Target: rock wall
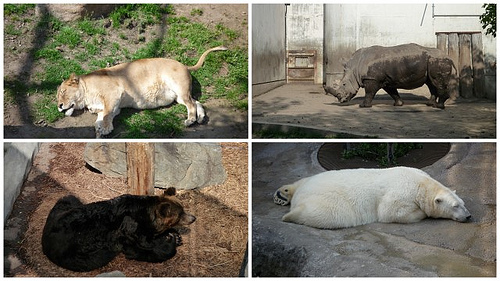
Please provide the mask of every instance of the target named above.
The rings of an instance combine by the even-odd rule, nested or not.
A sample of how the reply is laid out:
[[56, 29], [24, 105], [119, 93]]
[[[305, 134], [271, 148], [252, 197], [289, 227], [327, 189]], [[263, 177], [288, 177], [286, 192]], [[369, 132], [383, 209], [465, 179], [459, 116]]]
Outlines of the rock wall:
[[32, 162], [39, 149], [39, 143], [5, 143], [4, 146], [4, 220], [8, 217], [11, 211], [15, 201], [19, 194], [25, 179], [31, 169]]
[[[222, 152], [220, 144], [206, 143], [156, 143], [155, 148], [155, 186], [164, 187], [175, 187], [178, 189], [190, 189], [199, 188], [212, 185], [221, 184], [226, 180], [226, 174], [222, 162]], [[84, 153], [84, 159], [87, 164], [106, 175], [116, 177], [126, 177], [127, 172], [126, 159], [126, 143], [87, 143]]]

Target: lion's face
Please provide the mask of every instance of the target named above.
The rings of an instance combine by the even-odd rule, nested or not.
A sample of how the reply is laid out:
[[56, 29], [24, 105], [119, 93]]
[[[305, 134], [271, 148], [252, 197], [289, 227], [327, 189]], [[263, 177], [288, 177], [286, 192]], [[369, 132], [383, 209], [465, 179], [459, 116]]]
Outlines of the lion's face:
[[75, 108], [76, 109], [81, 109], [82, 107], [79, 101], [80, 94], [79, 85], [79, 78], [72, 73], [68, 80], [63, 81], [57, 90], [57, 104], [59, 112], [64, 112], [66, 116], [71, 116]]

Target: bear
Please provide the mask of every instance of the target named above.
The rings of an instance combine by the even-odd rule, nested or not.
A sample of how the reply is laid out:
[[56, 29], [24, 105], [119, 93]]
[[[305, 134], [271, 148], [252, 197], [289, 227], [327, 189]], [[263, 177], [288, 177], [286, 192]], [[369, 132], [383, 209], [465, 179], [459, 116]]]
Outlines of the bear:
[[84, 204], [76, 197], [71, 195], [59, 199], [48, 215], [42, 236], [42, 251], [52, 262], [61, 267], [74, 271], [81, 272], [90, 271], [105, 266], [119, 254], [123, 252], [127, 259], [150, 262], [162, 262], [173, 257], [176, 253], [176, 247], [182, 244], [181, 236], [173, 227], [179, 225], [189, 225], [195, 221], [196, 217], [186, 212], [180, 203], [175, 197], [175, 188], [169, 188], [160, 196], [132, 195], [127, 194], [108, 200]]
[[282, 186], [274, 194], [274, 203], [281, 205], [291, 204], [290, 211], [282, 217], [282, 221], [300, 224], [322, 229], [335, 229], [351, 227], [377, 222], [390, 223], [415, 223], [427, 217], [451, 219], [460, 222], [465, 222], [471, 220], [471, 215], [465, 206], [464, 201], [448, 188], [432, 178], [422, 170], [408, 167], [395, 167], [382, 169], [351, 169], [328, 171], [302, 179], [292, 184]]

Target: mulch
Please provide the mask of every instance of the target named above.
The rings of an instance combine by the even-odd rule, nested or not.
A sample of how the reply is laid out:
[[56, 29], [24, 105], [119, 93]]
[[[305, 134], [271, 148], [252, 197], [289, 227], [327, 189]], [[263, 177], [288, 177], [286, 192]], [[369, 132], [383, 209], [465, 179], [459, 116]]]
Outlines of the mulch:
[[15, 260], [21, 263], [12, 270], [5, 268], [4, 276], [25, 277], [88, 277], [118, 270], [127, 276], [144, 277], [176, 276], [189, 277], [235, 277], [239, 275], [247, 246], [248, 232], [248, 148], [246, 143], [221, 143], [223, 163], [228, 178], [223, 184], [190, 191], [178, 191], [178, 196], [187, 211], [197, 217], [196, 222], [181, 230], [183, 245], [179, 247], [176, 256], [162, 263], [151, 263], [128, 260], [121, 254], [103, 268], [83, 273], [75, 272], [61, 268], [49, 261], [42, 251], [41, 244], [41, 237], [46, 218], [51, 208], [59, 198], [72, 193], [87, 203], [109, 199], [126, 193], [127, 188], [126, 179], [106, 177], [87, 168], [83, 159], [84, 143], [44, 143], [34, 162], [32, 169], [15, 204], [11, 215], [5, 223], [5, 232], [12, 225], [20, 225], [20, 233], [14, 241], [4, 241], [4, 256], [9, 261]]

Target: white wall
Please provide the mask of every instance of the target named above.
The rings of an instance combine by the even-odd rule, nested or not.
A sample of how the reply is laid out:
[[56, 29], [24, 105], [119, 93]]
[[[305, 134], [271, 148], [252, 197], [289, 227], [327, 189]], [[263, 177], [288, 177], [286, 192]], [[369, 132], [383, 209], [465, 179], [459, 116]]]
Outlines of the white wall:
[[285, 59], [286, 55], [285, 20], [285, 14], [286, 8], [284, 4], [254, 4], [252, 7], [252, 95], [257, 95], [283, 84], [286, 82], [286, 71]]
[[[428, 47], [436, 47], [436, 32], [473, 32], [482, 31], [479, 17], [484, 11], [481, 3], [476, 4], [325, 4], [325, 56], [328, 63], [325, 67], [327, 85], [340, 78], [343, 68], [340, 62], [340, 58], [347, 58], [356, 50], [361, 48], [375, 45], [390, 46], [412, 42]], [[483, 32], [482, 41], [486, 67], [485, 71], [487, 96], [493, 99], [496, 95], [496, 40], [490, 35], [486, 36]]]
[[316, 64], [315, 83], [321, 84], [323, 79], [323, 42], [324, 34], [323, 30], [324, 22], [323, 4], [291, 4], [287, 10], [286, 24], [287, 32], [287, 50], [316, 50]]

